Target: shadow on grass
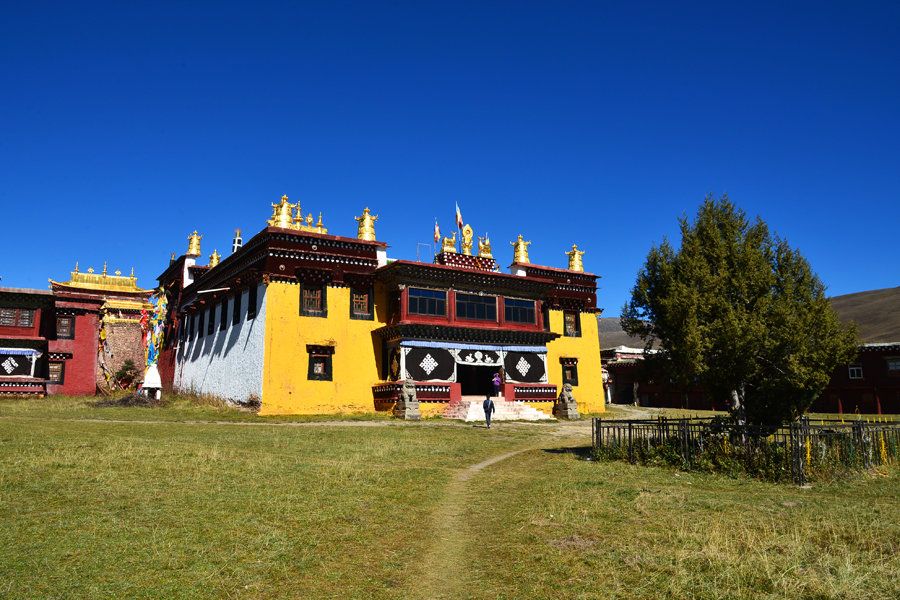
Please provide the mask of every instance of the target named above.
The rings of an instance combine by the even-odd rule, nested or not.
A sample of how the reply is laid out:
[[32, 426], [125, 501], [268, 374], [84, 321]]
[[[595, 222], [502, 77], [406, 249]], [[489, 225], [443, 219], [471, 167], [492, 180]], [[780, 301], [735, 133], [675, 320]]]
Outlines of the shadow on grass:
[[592, 448], [589, 446], [577, 446], [579, 447], [559, 448], [552, 448], [542, 449], [543, 453], [556, 454], [571, 454], [582, 460], [591, 457]]

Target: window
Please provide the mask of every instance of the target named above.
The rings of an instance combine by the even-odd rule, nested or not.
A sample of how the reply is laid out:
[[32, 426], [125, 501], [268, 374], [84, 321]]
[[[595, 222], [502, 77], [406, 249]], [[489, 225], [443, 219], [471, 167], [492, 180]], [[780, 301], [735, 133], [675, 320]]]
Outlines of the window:
[[50, 361], [48, 364], [48, 383], [62, 384], [64, 381], [64, 362], [60, 361]]
[[893, 357], [889, 357], [887, 360], [887, 364], [888, 376], [900, 376], [900, 358]]
[[543, 328], [544, 331], [549, 332], [550, 330], [550, 315], [549, 308], [546, 304], [542, 304], [541, 313], [542, 314]]
[[189, 319], [189, 331], [188, 338], [192, 340], [194, 339], [195, 335], [196, 316], [194, 314], [187, 318]]
[[228, 300], [226, 299], [219, 305], [220, 317], [219, 328], [221, 332], [227, 329], [228, 321], [228, 315], [227, 311], [228, 307]]
[[242, 294], [239, 290], [234, 297], [234, 301], [232, 317], [232, 324], [236, 325], [240, 323], [241, 309], [241, 302]]
[[327, 317], [327, 294], [325, 285], [310, 285], [304, 284], [300, 286], [301, 290], [300, 303], [300, 316]]
[[861, 365], [857, 364], [852, 364], [848, 366], [848, 373], [849, 379], [854, 379], [856, 380], [863, 379], [863, 370]]
[[482, 296], [471, 294], [467, 294], [456, 292], [456, 317], [466, 319], [496, 321], [497, 303], [496, 297], [492, 296]]
[[201, 311], [199, 315], [198, 338], [202, 338], [205, 334], [204, 330], [205, 318], [205, 311]]
[[258, 288], [256, 285], [253, 285], [249, 288], [248, 295], [248, 311], [247, 316], [248, 320], [256, 318], [257, 312]]
[[506, 322], [533, 324], [535, 323], [535, 305], [534, 301], [509, 298], [504, 298], [504, 317]]
[[63, 317], [57, 317], [56, 328], [56, 335], [58, 339], [74, 339], [74, 318], [70, 316]]
[[578, 386], [578, 381], [577, 364], [578, 358], [561, 357], [560, 362], [562, 366], [562, 376], [563, 384], [569, 383], [574, 386]]
[[413, 288], [408, 288], [408, 313], [413, 314], [436, 316], [446, 316], [446, 292], [442, 291]]
[[350, 316], [352, 319], [373, 320], [371, 296], [372, 288], [364, 290], [351, 287], [350, 294]]
[[564, 314], [564, 335], [570, 337], [581, 337], [580, 320], [579, 312], [567, 311]]
[[19, 327], [32, 327], [34, 318], [34, 310], [21, 308], [2, 308], [0, 311], [0, 326]]
[[332, 359], [334, 352], [334, 346], [329, 346], [307, 345], [307, 351], [309, 355], [308, 372], [308, 380], [332, 381]]
[[212, 305], [209, 310], [209, 315], [207, 325], [207, 329], [206, 331], [207, 335], [211, 335], [214, 333], [215, 325], [215, 313], [216, 307]]

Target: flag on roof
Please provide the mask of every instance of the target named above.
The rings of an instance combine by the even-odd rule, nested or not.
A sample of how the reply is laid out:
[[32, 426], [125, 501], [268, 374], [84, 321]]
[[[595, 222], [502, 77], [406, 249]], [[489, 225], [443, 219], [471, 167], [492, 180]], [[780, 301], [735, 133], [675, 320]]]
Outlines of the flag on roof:
[[462, 228], [463, 226], [463, 221], [458, 203], [456, 203], [456, 223], [458, 228]]
[[440, 241], [440, 230], [439, 228], [437, 219], [435, 219], [434, 234], [434, 242], [437, 243]]

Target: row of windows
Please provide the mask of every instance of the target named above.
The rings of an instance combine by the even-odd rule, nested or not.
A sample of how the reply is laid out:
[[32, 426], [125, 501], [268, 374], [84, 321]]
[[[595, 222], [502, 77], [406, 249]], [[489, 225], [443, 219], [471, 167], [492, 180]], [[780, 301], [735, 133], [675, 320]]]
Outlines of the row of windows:
[[31, 327], [34, 322], [34, 309], [16, 308], [0, 308], [0, 326], [15, 327]]
[[[234, 326], [240, 323], [242, 310], [242, 294], [238, 294], [233, 299], [230, 319], [227, 311], [228, 299], [215, 306], [208, 311], [203, 311], [196, 315], [188, 317], [181, 329], [181, 339], [194, 338], [196, 334], [201, 337], [213, 334], [216, 324], [215, 315], [219, 315], [218, 323], [220, 332], [227, 329], [229, 319]], [[257, 299], [258, 288], [250, 287], [248, 295], [247, 320], [255, 319], [257, 310]]]
[[[496, 321], [498, 297], [470, 294], [457, 292], [455, 297], [456, 301], [456, 318], [473, 320]], [[428, 316], [446, 317], [447, 292], [443, 291], [417, 288], [409, 288], [407, 294], [407, 308], [409, 314]], [[536, 324], [535, 301], [511, 298], [504, 298], [504, 320], [509, 323]], [[580, 319], [577, 311], [565, 311], [564, 316], [564, 335], [572, 337], [581, 337]], [[544, 329], [549, 330], [548, 313], [544, 312]]]
[[[300, 290], [299, 315], [304, 316], [327, 317], [327, 285], [315, 285], [301, 284]], [[374, 316], [372, 300], [372, 288], [364, 289], [350, 287], [350, 298], [349, 315], [351, 319], [372, 320]]]
[[[900, 358], [892, 358], [886, 358], [888, 376], [900, 376]], [[862, 365], [858, 364], [848, 365], [848, 378], [854, 380], [860, 380], [864, 379], [864, 373]]]

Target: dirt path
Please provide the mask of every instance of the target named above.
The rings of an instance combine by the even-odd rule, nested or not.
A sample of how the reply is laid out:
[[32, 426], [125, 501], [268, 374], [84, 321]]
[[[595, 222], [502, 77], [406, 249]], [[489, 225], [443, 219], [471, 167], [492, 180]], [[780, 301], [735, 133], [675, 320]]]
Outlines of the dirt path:
[[531, 450], [578, 446], [590, 443], [591, 427], [589, 418], [575, 422], [562, 422], [551, 428], [544, 429], [545, 434], [538, 439], [531, 439], [526, 446], [492, 457], [464, 468], [455, 475], [445, 490], [441, 502], [434, 511], [430, 529], [431, 545], [415, 568], [414, 574], [409, 581], [410, 587], [404, 597], [424, 600], [465, 598], [470, 587], [469, 582], [467, 552], [475, 541], [470, 537], [466, 524], [477, 518], [469, 509], [471, 497], [468, 482], [492, 465]]

